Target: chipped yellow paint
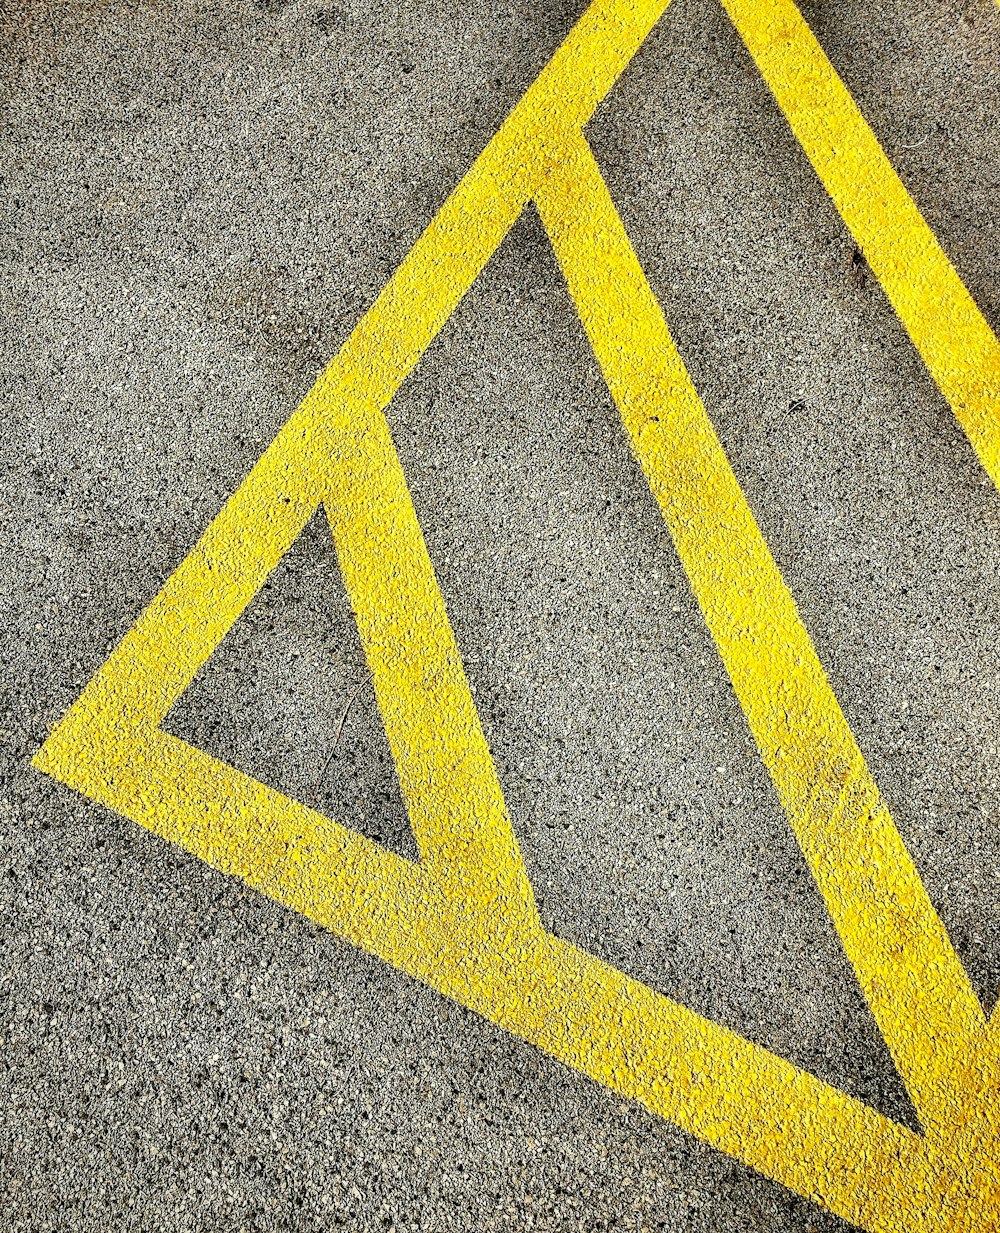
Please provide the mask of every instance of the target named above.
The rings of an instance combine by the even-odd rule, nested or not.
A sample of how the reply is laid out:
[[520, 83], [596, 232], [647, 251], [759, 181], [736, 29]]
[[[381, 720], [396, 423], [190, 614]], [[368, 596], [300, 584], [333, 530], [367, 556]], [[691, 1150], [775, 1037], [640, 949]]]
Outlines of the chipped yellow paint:
[[[668, 4], [666, 0], [596, 0], [453, 193], [281, 433], [36, 755], [36, 766], [313, 919], [579, 1070], [872, 1233], [961, 1233], [1000, 1228], [995, 1101], [1000, 1070], [1000, 1031], [986, 1019], [867, 768], [783, 582], [668, 331], [583, 134], [583, 126]], [[917, 1135], [849, 1096], [546, 932], [541, 922], [383, 410], [524, 208], [534, 198], [635, 452], [656, 497], [777, 791], [925, 1129]], [[166, 733], [162, 721], [321, 503], [325, 507], [422, 859], [410, 862]], [[990, 474], [1000, 481], [1000, 347], [791, 0], [723, 0], [809, 157]]]

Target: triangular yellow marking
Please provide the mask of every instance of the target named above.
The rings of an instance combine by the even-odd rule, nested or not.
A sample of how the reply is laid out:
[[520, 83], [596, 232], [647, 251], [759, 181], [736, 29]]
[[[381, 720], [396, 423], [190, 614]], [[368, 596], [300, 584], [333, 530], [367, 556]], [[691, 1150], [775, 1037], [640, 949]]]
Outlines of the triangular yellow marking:
[[325, 510], [318, 510], [162, 723], [164, 731], [249, 774], [279, 792], [332, 817], [413, 862], [419, 855], [373, 690], [340, 572]]
[[[35, 757], [36, 766], [284, 903], [870, 1232], [1000, 1229], [995, 1159], [999, 1032], [985, 1018], [833, 696], [808, 637], [673, 343], [585, 140], [582, 127], [667, 5], [667, 0], [596, 0], [443, 207], [287, 425]], [[656, 496], [777, 790], [923, 1124], [918, 1135], [768, 1052], [543, 931], [383, 410], [530, 199], [536, 202], [636, 453]], [[325, 506], [421, 856], [415, 865], [162, 731], [162, 720], [321, 503]], [[994, 480], [1000, 479], [1000, 348], [791, 0], [723, 0], [805, 149]]]

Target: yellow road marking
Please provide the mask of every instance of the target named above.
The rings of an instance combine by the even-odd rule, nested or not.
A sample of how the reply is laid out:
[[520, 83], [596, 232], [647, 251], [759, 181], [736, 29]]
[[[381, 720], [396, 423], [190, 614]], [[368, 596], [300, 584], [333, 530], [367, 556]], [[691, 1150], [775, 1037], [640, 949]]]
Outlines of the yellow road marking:
[[903, 323], [932, 376], [962, 426], [991, 479], [1000, 487], [1000, 344], [882, 150], [876, 138], [792, 0], [722, 0], [725, 7], [804, 150]]
[[546, 183], [537, 203], [598, 360], [662, 513], [784, 808], [923, 1124], [948, 1123], [955, 1095], [948, 1076], [956, 1059], [963, 1062], [984, 1026], [982, 1009], [925, 891], [829, 685], [807, 633], [674, 344], [585, 139], [580, 136], [575, 152]]
[[[328, 927], [569, 1064], [872, 1232], [1000, 1229], [993, 1108], [1000, 1050], [859, 752], [666, 327], [581, 131], [667, 4], [596, 0], [451, 196], [290, 421], [35, 757], [38, 767]], [[543, 931], [407, 487], [382, 411], [530, 199], [535, 198], [635, 450], [655, 493], [773, 779], [872, 1008], [928, 1132], [918, 1136], [836, 1089]], [[321, 502], [326, 510], [422, 858], [413, 864], [162, 731], [161, 722]], [[792, 3], [729, 0], [727, 6], [821, 176], [848, 221], [984, 462], [997, 477], [997, 345]], [[868, 162], [854, 164], [844, 141], [858, 143]], [[927, 265], [903, 269], [892, 247]], [[901, 233], [881, 252], [882, 231]], [[928, 304], [949, 310], [926, 321]]]

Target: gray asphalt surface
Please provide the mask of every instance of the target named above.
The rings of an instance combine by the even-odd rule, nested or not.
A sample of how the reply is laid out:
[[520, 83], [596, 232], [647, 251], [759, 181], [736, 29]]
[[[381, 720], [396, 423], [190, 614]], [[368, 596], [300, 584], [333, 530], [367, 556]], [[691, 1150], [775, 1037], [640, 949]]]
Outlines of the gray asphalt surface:
[[[273, 436], [583, 7], [560, 3], [77, 3], [13, 1], [3, 17], [0, 272], [2, 739], [0, 1194], [11, 1231], [530, 1230], [834, 1231], [839, 1222], [160, 840], [31, 770], [29, 758]], [[773, 792], [586, 342], [537, 217], [526, 213], [389, 411], [391, 423], [546, 923], [598, 955], [904, 1121], [914, 1117]], [[978, 991], [991, 1007], [1000, 981], [1000, 674], [1000, 503], [717, 3], [677, 0], [587, 130], [643, 265], [870, 764]], [[414, 848], [328, 535], [315, 521], [168, 719], [170, 730], [407, 854]], [[805, 12], [992, 326], [1000, 329], [1000, 11], [991, 0], [925, 0], [871, 7], [816, 1]], [[338, 745], [332, 733], [360, 685]]]

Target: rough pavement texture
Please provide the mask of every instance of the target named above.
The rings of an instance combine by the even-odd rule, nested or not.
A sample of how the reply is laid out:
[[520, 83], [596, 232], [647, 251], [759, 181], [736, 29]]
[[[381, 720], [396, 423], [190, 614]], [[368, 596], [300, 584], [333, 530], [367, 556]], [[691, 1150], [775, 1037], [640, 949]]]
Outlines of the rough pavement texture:
[[[15, 3], [4, 20], [0, 310], [3, 507], [2, 916], [0, 1188], [12, 1230], [699, 1230], [833, 1230], [838, 1222], [266, 900], [31, 770], [30, 756], [276, 431], [579, 12], [559, 5], [164, 4]], [[527, 213], [392, 406], [389, 417], [547, 926], [900, 1119], [913, 1115], [788, 828], [588, 348], [540, 225]], [[1000, 503], [716, 3], [677, 0], [587, 130], [642, 262], [858, 738], [957, 948], [988, 1006], [1000, 981], [999, 786]], [[407, 854], [413, 846], [329, 539], [317, 519], [168, 720], [171, 730]], [[984, 0], [804, 6], [810, 21], [992, 325], [1000, 329], [1000, 10]]]

